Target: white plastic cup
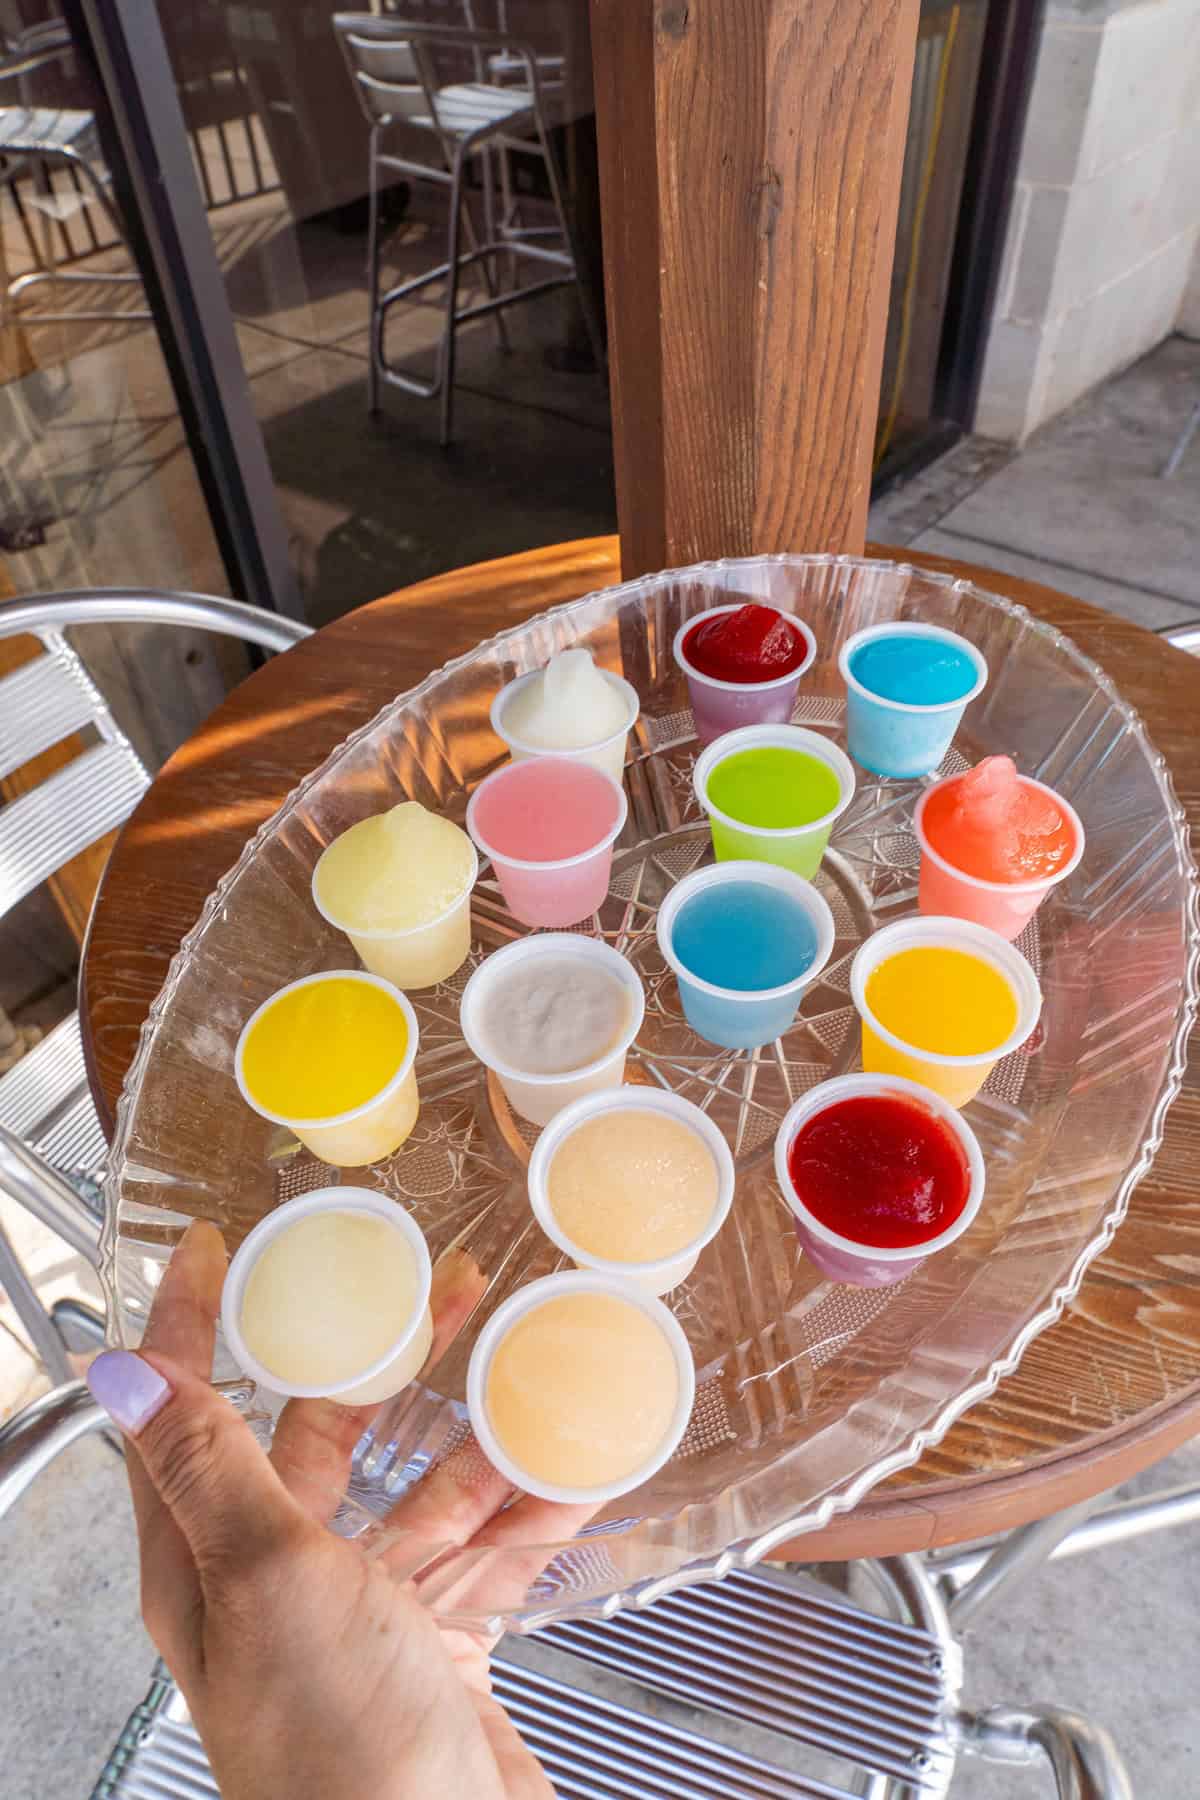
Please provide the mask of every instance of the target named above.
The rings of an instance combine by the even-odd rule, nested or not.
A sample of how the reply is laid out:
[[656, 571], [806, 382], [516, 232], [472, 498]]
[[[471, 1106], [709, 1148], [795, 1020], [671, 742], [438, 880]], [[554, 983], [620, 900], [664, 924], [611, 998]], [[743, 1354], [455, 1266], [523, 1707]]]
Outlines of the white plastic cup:
[[322, 861], [337, 840], [322, 854], [314, 870], [311, 889], [313, 903], [320, 916], [345, 935], [366, 969], [402, 989], [426, 989], [448, 979], [469, 956], [471, 941], [471, 895], [478, 872], [478, 856], [473, 844], [470, 875], [460, 896], [442, 913], [423, 924], [404, 931], [363, 931], [354, 929], [323, 905], [318, 895], [317, 880]]
[[[806, 989], [819, 975], [831, 956], [837, 931], [829, 905], [810, 882], [786, 869], [765, 862], [721, 862], [693, 872], [675, 884], [659, 907], [655, 930], [661, 955], [675, 973], [683, 1011], [694, 1032], [708, 1042], [727, 1048], [753, 1048], [774, 1041], [791, 1027]], [[771, 988], [752, 990], [729, 989], [701, 978], [678, 956], [674, 944], [674, 924], [682, 908], [698, 893], [714, 886], [755, 883], [777, 889], [801, 905], [814, 928], [817, 943], [811, 964], [792, 981]]]
[[[332, 970], [306, 976], [279, 989], [257, 1008], [243, 1027], [235, 1048], [234, 1074], [244, 1101], [260, 1116], [289, 1129], [318, 1159], [337, 1167], [365, 1166], [389, 1156], [407, 1139], [417, 1119], [420, 1104], [414, 1067], [420, 1039], [416, 1015], [407, 997], [382, 977], [359, 970]], [[402, 1011], [407, 1027], [406, 1053], [394, 1074], [379, 1092], [350, 1111], [316, 1118], [294, 1118], [268, 1110], [251, 1094], [244, 1077], [244, 1049], [249, 1034], [261, 1015], [284, 995], [300, 988], [332, 979], [356, 981], [373, 985], [388, 993]]]
[[[496, 1075], [514, 1112], [532, 1124], [546, 1126], [561, 1110], [594, 1090], [621, 1086], [627, 1055], [643, 1023], [645, 1003], [643, 986], [628, 960], [606, 942], [570, 933], [547, 933], [516, 941], [489, 956], [473, 973], [463, 992], [460, 1005], [460, 1028], [471, 1053]], [[496, 1044], [484, 1035], [479, 1022], [488, 992], [499, 978], [547, 957], [573, 957], [602, 969], [621, 985], [629, 1002], [629, 1017], [619, 1041], [605, 1056], [561, 1075], [526, 1071], [502, 1055]]]
[[1085, 833], [1077, 812], [1053, 789], [1031, 777], [1019, 776], [1022, 785], [1039, 790], [1054, 802], [1075, 833], [1075, 849], [1065, 864], [1049, 876], [1030, 881], [1002, 882], [975, 877], [957, 868], [930, 844], [923, 824], [928, 799], [949, 781], [961, 780], [962, 776], [951, 776], [923, 790], [914, 812], [914, 831], [921, 849], [918, 904], [923, 915], [952, 916], [987, 926], [1010, 942], [1018, 936], [1050, 891], [1076, 870], [1085, 850]]
[[[528, 1171], [528, 1190], [532, 1211], [544, 1233], [580, 1267], [634, 1283], [640, 1289], [660, 1297], [681, 1283], [693, 1270], [704, 1247], [716, 1236], [728, 1217], [734, 1195], [735, 1173], [732, 1156], [723, 1134], [699, 1107], [671, 1091], [625, 1086], [584, 1097], [557, 1115], [535, 1144]], [[599, 1257], [581, 1248], [560, 1226], [549, 1200], [548, 1183], [554, 1157], [575, 1131], [593, 1118], [613, 1115], [613, 1132], [619, 1132], [619, 1115], [637, 1112], [656, 1112], [677, 1120], [694, 1132], [712, 1155], [717, 1171], [717, 1198], [704, 1230], [673, 1254], [649, 1261], [616, 1261]]]
[[640, 700], [636, 689], [623, 678], [603, 668], [596, 671], [624, 700], [627, 710], [626, 720], [618, 729], [606, 737], [576, 748], [554, 748], [533, 746], [510, 731], [504, 723], [504, 715], [511, 700], [529, 683], [545, 672], [539, 669], [517, 678], [499, 690], [491, 705], [490, 720], [494, 732], [505, 743], [514, 762], [550, 755], [586, 762], [620, 783], [623, 778], [628, 735], [640, 713]]
[[[995, 1064], [1025, 1043], [1038, 1023], [1042, 1002], [1041, 988], [1030, 964], [1010, 943], [988, 928], [952, 917], [923, 917], [904, 919], [876, 931], [862, 943], [853, 960], [850, 973], [851, 998], [861, 1020], [863, 1065], [868, 1072], [903, 1076], [934, 1092], [955, 1108], [966, 1105], [982, 1087]], [[1000, 1044], [981, 1052], [959, 1055], [936, 1053], [911, 1045], [875, 1018], [865, 995], [870, 976], [879, 965], [901, 951], [920, 947], [959, 950], [989, 963], [1007, 980], [1017, 1003], [1017, 1020], [1011, 1033]]]
[[706, 675], [690, 662], [684, 649], [684, 640], [700, 623], [720, 615], [732, 613], [755, 601], [752, 596], [694, 614], [680, 626], [673, 639], [673, 656], [686, 677], [697, 736], [702, 743], [711, 743], [721, 735], [746, 726], [786, 723], [791, 719], [801, 679], [811, 667], [818, 650], [813, 632], [802, 620], [776, 606], [806, 645], [806, 655], [799, 667], [786, 674], [753, 683], [732, 682]]
[[[222, 1328], [232, 1356], [243, 1372], [269, 1391], [291, 1397], [335, 1399], [349, 1407], [377, 1404], [402, 1390], [416, 1376], [430, 1352], [433, 1326], [430, 1308], [431, 1262], [423, 1233], [407, 1212], [390, 1198], [373, 1190], [344, 1186], [317, 1190], [275, 1208], [251, 1231], [229, 1264], [222, 1295]], [[380, 1218], [402, 1235], [413, 1257], [417, 1275], [416, 1297], [410, 1313], [397, 1323], [395, 1339], [383, 1356], [343, 1382], [312, 1387], [286, 1382], [251, 1355], [241, 1331], [242, 1304], [249, 1276], [268, 1244], [302, 1219], [326, 1212]]]
[[509, 763], [488, 776], [473, 793], [467, 807], [467, 829], [478, 848], [490, 859], [508, 909], [518, 922], [535, 927], [561, 928], [580, 923], [598, 910], [607, 896], [615, 841], [624, 827], [628, 812], [628, 800], [620, 784], [601, 771], [589, 771], [590, 780], [603, 780], [613, 792], [613, 822], [593, 844], [572, 856], [545, 860], [522, 859], [506, 854], [480, 830], [479, 815], [484, 798], [498, 784], [521, 781], [523, 771], [555, 761], [580, 770], [588, 765], [571, 764], [568, 759], [544, 757], [524, 763]]
[[[562, 1272], [527, 1284], [502, 1304], [480, 1332], [470, 1359], [467, 1380], [468, 1411], [475, 1436], [488, 1461], [516, 1487], [533, 1496], [560, 1503], [597, 1505], [616, 1499], [647, 1482], [672, 1456], [686, 1432], [695, 1398], [695, 1369], [691, 1351], [683, 1330], [663, 1302], [632, 1284], [590, 1271]], [[653, 1455], [619, 1481], [589, 1487], [571, 1488], [537, 1480], [510, 1458], [492, 1428], [485, 1403], [491, 1358], [506, 1333], [526, 1314], [548, 1301], [579, 1293], [607, 1295], [638, 1308], [659, 1328], [674, 1354], [678, 1384], [671, 1424]]]
[[[977, 697], [988, 681], [988, 666], [981, 652], [967, 639], [943, 627], [917, 622], [896, 621], [866, 628], [850, 636], [840, 650], [837, 664], [847, 688], [847, 739], [850, 755], [863, 767], [886, 778], [911, 779], [928, 774], [941, 766], [967, 706]], [[908, 703], [886, 698], [867, 687], [852, 674], [850, 664], [854, 653], [868, 642], [902, 635], [942, 641], [964, 653], [975, 666], [976, 678], [969, 690], [953, 701], [928, 704]]]
[[[793, 1215], [796, 1233], [805, 1255], [830, 1279], [861, 1287], [887, 1286], [904, 1279], [932, 1255], [949, 1246], [967, 1230], [979, 1212], [985, 1188], [985, 1164], [974, 1132], [952, 1105], [922, 1085], [898, 1076], [865, 1073], [847, 1075], [822, 1082], [797, 1100], [784, 1116], [776, 1136], [774, 1153], [776, 1176], [780, 1190]], [[864, 1097], [894, 1097], [919, 1105], [951, 1131], [963, 1151], [970, 1174], [968, 1197], [961, 1213], [943, 1233], [915, 1247], [887, 1247], [865, 1245], [832, 1230], [813, 1215], [796, 1193], [788, 1166], [789, 1151], [800, 1130], [816, 1116], [841, 1101]]]
[[[835, 822], [852, 801], [857, 783], [853, 766], [841, 749], [819, 733], [787, 724], [748, 727], [729, 733], [711, 745], [698, 757], [692, 778], [697, 799], [709, 817], [714, 853], [718, 860], [750, 860], [779, 865], [810, 881], [815, 876]], [[725, 813], [708, 798], [708, 782], [720, 763], [747, 750], [775, 747], [807, 755], [826, 764], [838, 780], [840, 792], [837, 804], [821, 817], [797, 827], [772, 828], [752, 826]]]

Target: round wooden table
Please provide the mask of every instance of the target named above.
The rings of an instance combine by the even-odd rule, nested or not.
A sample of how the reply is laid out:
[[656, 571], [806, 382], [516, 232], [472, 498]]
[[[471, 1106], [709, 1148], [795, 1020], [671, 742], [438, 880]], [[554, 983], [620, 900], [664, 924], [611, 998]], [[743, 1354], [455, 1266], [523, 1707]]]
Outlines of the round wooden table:
[[[248, 678], [166, 765], [126, 826], [108, 865], [92, 917], [80, 980], [83, 1035], [96, 1102], [109, 1130], [140, 1028], [182, 937], [247, 838], [333, 746], [439, 664], [513, 623], [619, 579], [617, 541], [604, 538], [565, 544], [463, 569], [396, 592], [337, 621]], [[1200, 1430], [1200, 1191], [1200, 1060], [1194, 1050], [1185, 1086], [1170, 1115], [1164, 1144], [1111, 1248], [1095, 1262], [1067, 1316], [1030, 1346], [1019, 1369], [915, 1466], [882, 1484], [849, 1516], [796, 1543], [797, 1556], [837, 1559], [925, 1548], [1015, 1526], [1110, 1488]], [[1105, 668], [1144, 717], [1194, 825], [1200, 819], [1200, 739], [1195, 724], [1200, 675], [1195, 661], [1132, 624], [1039, 585], [962, 563], [871, 546], [870, 553], [949, 571], [1012, 598], [1069, 635]]]

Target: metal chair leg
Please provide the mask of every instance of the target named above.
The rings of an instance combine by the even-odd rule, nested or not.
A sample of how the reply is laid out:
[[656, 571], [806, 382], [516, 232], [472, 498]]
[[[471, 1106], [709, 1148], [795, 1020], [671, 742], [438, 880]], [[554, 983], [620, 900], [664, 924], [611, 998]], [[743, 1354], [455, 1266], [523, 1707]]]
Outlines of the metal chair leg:
[[553, 201], [565, 242], [570, 250], [579, 300], [589, 341], [598, 372], [605, 369], [607, 357], [603, 329], [591, 285], [586, 276], [572, 212], [568, 205], [557, 162], [539, 116], [538, 136]]
[[446, 289], [444, 304], [445, 310], [440, 368], [441, 382], [441, 444], [443, 448], [449, 445], [452, 433], [453, 397], [456, 357], [457, 299], [458, 290], [464, 156], [461, 146], [454, 155], [448, 228]]
[[383, 357], [383, 342], [384, 318], [378, 307], [379, 291], [379, 207], [377, 158], [379, 125], [371, 128], [369, 148], [368, 294], [369, 323], [368, 394], [368, 412], [374, 415], [379, 409], [379, 372]]
[[1054, 1773], [1059, 1800], [1133, 1800], [1133, 1787], [1111, 1734], [1082, 1716], [1064, 1709], [1045, 1706], [1021, 1708], [1001, 1706], [974, 1717], [960, 1718], [964, 1748], [988, 1761], [1021, 1765], [1047, 1758]]
[[1100, 1501], [1097, 1497], [1050, 1515], [1012, 1533], [991, 1552], [982, 1566], [949, 1603], [949, 1616], [955, 1631], [959, 1631], [1004, 1590], [1044, 1562], [1058, 1544], [1096, 1508]]
[[35, 1350], [57, 1386], [71, 1382], [75, 1375], [65, 1345], [13, 1250], [4, 1232], [0, 1227], [0, 1288], [8, 1297]]

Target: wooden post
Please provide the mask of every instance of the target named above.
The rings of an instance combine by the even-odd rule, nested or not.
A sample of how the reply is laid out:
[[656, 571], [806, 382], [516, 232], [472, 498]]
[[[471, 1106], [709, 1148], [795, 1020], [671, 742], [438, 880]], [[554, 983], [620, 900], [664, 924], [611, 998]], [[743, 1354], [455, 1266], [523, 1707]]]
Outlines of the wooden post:
[[625, 577], [710, 557], [782, 550], [861, 551], [864, 539], [878, 394], [919, 0], [591, 0], [622, 567]]

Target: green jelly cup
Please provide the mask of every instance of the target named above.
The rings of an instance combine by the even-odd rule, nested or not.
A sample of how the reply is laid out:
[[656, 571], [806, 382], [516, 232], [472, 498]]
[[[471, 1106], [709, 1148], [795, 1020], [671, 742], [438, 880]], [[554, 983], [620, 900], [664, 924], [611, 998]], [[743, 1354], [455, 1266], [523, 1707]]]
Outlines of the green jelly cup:
[[[708, 816], [716, 861], [745, 860], [769, 863], [785, 868], [809, 881], [815, 877], [835, 823], [854, 797], [856, 779], [853, 765], [841, 749], [817, 732], [793, 725], [756, 725], [729, 732], [707, 747], [696, 761], [694, 776], [695, 795]], [[837, 778], [840, 792], [837, 804], [821, 817], [796, 827], [777, 828], [757, 827], [726, 814], [709, 799], [708, 783], [719, 765], [738, 753], [761, 748], [776, 748], [803, 753], [825, 763]]]

